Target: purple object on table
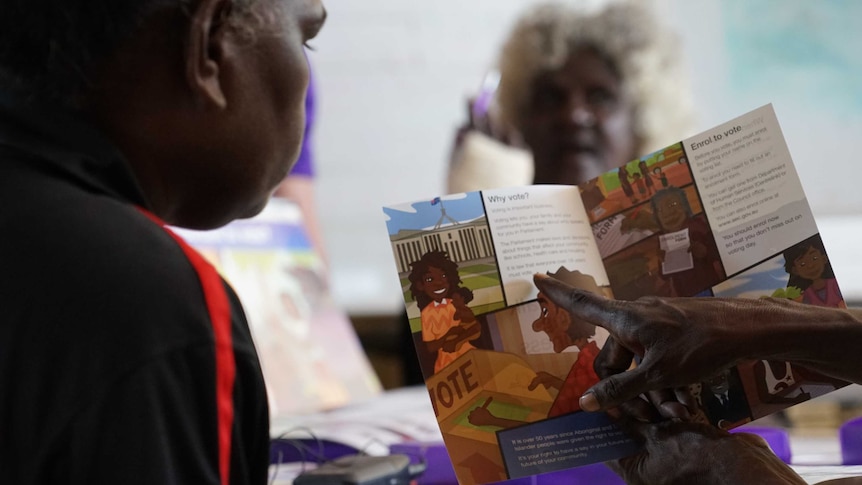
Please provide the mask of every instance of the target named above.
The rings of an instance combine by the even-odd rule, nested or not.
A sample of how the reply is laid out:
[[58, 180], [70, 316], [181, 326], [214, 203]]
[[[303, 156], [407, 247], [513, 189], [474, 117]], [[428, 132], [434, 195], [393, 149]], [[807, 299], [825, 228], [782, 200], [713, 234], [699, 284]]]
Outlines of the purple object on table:
[[270, 443], [270, 464], [276, 464], [298, 462], [320, 463], [347, 455], [359, 453], [357, 449], [348, 445], [324, 439], [300, 438], [290, 438], [284, 437], [272, 439]]
[[421, 442], [407, 442], [390, 445], [390, 454], [403, 454], [411, 458], [411, 463], [420, 463], [424, 461], [426, 468], [425, 472], [416, 479], [417, 485], [457, 485], [457, 479], [446, 448], [442, 442], [427, 443]]
[[839, 439], [841, 448], [842, 462], [845, 465], [858, 465], [862, 464], [862, 417], [849, 420], [842, 425], [839, 430]]
[[[443, 443], [407, 443], [394, 444], [390, 446], [390, 453], [410, 456], [412, 464], [424, 461], [426, 465], [426, 471], [416, 480], [418, 485], [458, 485], [457, 479], [447, 451]], [[602, 463], [589, 465], [550, 473], [498, 482], [497, 485], [556, 485], [563, 483], [570, 485], [624, 485], [624, 481]]]
[[765, 439], [767, 443], [775, 454], [785, 463], [791, 463], [792, 456], [788, 434], [785, 429], [767, 427], [741, 426], [730, 431], [731, 433], [738, 432], [743, 432], [755, 434]]

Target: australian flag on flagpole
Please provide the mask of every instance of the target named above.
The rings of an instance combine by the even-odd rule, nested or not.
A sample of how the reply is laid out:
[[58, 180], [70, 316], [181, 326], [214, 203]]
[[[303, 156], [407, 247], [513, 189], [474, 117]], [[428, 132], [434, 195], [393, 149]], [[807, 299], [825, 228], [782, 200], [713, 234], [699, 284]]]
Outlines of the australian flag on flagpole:
[[435, 197], [435, 198], [431, 200], [430, 204], [433, 206], [438, 204], [441, 202], [441, 198], [439, 197]]

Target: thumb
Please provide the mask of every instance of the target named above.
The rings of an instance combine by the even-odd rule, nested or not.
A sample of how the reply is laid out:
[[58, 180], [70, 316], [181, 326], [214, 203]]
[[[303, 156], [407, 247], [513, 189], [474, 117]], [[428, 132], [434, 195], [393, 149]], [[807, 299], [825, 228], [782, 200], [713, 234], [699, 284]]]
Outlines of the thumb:
[[642, 367], [637, 368], [621, 373], [612, 375], [601, 380], [584, 393], [579, 400], [580, 408], [585, 411], [599, 411], [617, 407], [649, 390], [645, 385], [644, 371]]

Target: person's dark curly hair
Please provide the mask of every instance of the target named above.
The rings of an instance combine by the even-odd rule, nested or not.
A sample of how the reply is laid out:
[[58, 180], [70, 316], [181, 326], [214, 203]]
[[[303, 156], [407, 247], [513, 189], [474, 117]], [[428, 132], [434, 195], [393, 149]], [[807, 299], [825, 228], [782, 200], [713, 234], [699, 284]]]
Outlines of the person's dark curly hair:
[[[101, 65], [113, 55], [121, 45], [134, 37], [147, 22], [153, 21], [171, 35], [182, 35], [179, 19], [187, 17], [196, 4], [196, 0], [0, 0], [0, 89], [11, 91], [25, 100], [43, 103], [56, 103], [70, 109], [80, 108], [81, 97], [95, 88], [94, 79]], [[252, 18], [251, 7], [257, 0], [233, 0], [225, 13], [225, 23], [231, 23], [240, 18]]]
[[473, 299], [473, 292], [468, 288], [460, 286], [462, 281], [458, 272], [458, 268], [457, 264], [450, 260], [446, 252], [439, 250], [431, 250], [423, 255], [419, 260], [411, 264], [411, 273], [407, 276], [410, 283], [410, 290], [420, 310], [429, 304], [432, 300], [425, 292], [418, 289], [418, 285], [421, 283], [424, 276], [429, 270], [432, 267], [439, 269], [445, 274], [447, 279], [450, 283], [450, 290], [446, 297], [450, 299], [453, 294], [457, 293], [461, 295], [465, 304]]

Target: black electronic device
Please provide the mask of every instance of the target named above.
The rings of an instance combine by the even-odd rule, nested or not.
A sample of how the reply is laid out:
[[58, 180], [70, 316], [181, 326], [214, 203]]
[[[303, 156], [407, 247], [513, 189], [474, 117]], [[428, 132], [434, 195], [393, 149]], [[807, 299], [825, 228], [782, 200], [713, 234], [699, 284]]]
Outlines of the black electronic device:
[[411, 480], [422, 473], [425, 468], [425, 464], [411, 464], [409, 458], [405, 455], [394, 454], [385, 456], [349, 455], [327, 462], [314, 469], [302, 473], [294, 479], [293, 485], [409, 485]]

